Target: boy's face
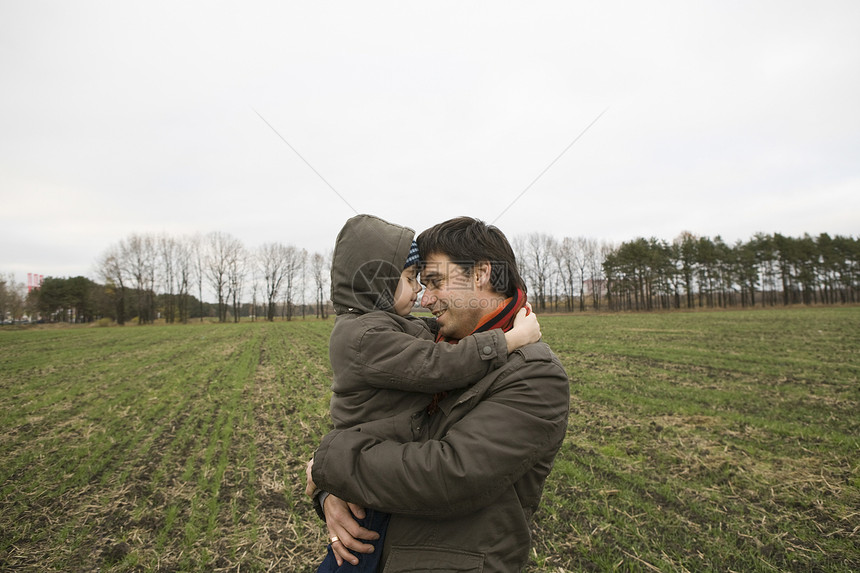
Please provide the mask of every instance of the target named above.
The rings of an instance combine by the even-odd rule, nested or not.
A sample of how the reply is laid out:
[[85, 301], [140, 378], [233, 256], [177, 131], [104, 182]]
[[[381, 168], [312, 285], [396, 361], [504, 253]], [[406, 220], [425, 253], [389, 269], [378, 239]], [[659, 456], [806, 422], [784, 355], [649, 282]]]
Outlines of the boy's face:
[[417, 265], [412, 265], [402, 271], [394, 296], [394, 309], [395, 313], [401, 316], [405, 316], [409, 315], [417, 299], [417, 295], [421, 290], [421, 286], [417, 279]]

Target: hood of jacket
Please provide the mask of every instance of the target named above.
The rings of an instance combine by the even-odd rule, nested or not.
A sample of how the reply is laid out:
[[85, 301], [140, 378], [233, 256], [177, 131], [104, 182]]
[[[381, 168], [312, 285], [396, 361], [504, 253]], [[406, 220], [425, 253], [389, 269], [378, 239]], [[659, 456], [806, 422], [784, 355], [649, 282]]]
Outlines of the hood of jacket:
[[372, 215], [357, 215], [347, 221], [337, 237], [332, 259], [331, 274], [331, 299], [336, 313], [363, 313], [375, 310], [393, 311], [394, 294], [415, 234], [412, 229], [390, 223]]

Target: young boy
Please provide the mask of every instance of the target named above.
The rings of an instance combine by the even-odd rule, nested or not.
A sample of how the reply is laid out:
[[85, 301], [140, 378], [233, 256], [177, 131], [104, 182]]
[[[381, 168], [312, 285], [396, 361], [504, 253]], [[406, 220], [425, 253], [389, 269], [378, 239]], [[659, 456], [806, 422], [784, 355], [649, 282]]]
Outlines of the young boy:
[[[330, 340], [330, 360], [334, 374], [330, 412], [336, 429], [353, 428], [360, 424], [427, 408], [435, 394], [471, 385], [507, 361], [508, 354], [523, 345], [540, 340], [540, 329], [535, 316], [521, 309], [508, 332], [498, 328], [466, 336], [456, 344], [436, 343], [435, 319], [423, 319], [409, 315], [421, 290], [418, 280], [418, 251], [412, 230], [369, 215], [359, 215], [348, 220], [337, 237], [332, 263], [331, 296], [337, 316]], [[319, 572], [335, 571], [340, 566], [349, 571], [375, 571], [379, 552], [362, 556], [357, 568], [345, 562], [331, 547], [340, 540], [334, 537]], [[370, 543], [379, 545], [389, 516], [368, 508], [362, 526], [380, 533], [380, 539]], [[313, 497], [321, 516], [327, 493], [318, 493]]]

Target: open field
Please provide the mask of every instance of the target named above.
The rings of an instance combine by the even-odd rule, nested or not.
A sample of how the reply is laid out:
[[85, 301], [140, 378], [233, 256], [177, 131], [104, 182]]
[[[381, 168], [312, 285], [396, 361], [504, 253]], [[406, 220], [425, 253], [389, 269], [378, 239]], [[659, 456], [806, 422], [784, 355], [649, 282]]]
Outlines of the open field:
[[[689, 313], [542, 317], [543, 333], [570, 373], [572, 397], [569, 431], [535, 520], [532, 571], [860, 571], [860, 307]], [[0, 332], [0, 571], [311, 571], [323, 554], [326, 538], [303, 493], [304, 465], [328, 425], [328, 335], [332, 322], [300, 321], [290, 323], [11, 330]]]

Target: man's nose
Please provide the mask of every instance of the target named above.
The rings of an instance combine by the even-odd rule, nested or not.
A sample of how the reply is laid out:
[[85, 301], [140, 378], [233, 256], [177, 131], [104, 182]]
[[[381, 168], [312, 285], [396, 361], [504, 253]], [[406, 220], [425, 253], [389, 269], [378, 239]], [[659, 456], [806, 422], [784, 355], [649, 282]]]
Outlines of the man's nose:
[[431, 295], [428, 289], [425, 288], [424, 292], [421, 298], [421, 306], [427, 308], [434, 302], [436, 297]]

